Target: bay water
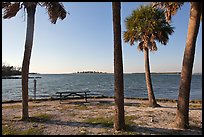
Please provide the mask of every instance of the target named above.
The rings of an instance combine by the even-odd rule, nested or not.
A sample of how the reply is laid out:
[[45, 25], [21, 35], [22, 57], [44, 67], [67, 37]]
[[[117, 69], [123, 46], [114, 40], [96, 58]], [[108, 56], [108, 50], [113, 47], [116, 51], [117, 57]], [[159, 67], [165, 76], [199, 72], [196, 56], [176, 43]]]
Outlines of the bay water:
[[[114, 74], [88, 73], [75, 73], [71, 74], [33, 74], [29, 76], [36, 77], [42, 77], [37, 79], [36, 98], [47, 98], [55, 96], [56, 92], [63, 91], [83, 91], [88, 90], [94, 93], [99, 93], [105, 96], [109, 96], [114, 97]], [[156, 98], [177, 99], [178, 97], [180, 74], [156, 74], [151, 75], [154, 94]], [[134, 73], [130, 74], [124, 74], [124, 97], [136, 97], [147, 98], [147, 91], [145, 79], [145, 73]], [[22, 93], [21, 92], [21, 79], [2, 79], [2, 101], [11, 100], [21, 100]], [[190, 96], [190, 100], [198, 99], [202, 99], [202, 74], [197, 74], [192, 76]], [[33, 98], [34, 94], [34, 79], [29, 79], [29, 98]]]

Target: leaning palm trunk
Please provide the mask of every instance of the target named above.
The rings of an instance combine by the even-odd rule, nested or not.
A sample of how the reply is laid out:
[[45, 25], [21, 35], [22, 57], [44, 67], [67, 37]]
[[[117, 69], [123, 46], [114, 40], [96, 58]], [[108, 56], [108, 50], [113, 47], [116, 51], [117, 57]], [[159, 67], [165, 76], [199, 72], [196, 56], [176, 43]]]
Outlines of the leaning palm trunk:
[[25, 48], [23, 61], [22, 68], [22, 120], [27, 120], [29, 118], [28, 109], [28, 81], [29, 67], [31, 55], [33, 40], [34, 29], [34, 25], [35, 15], [36, 5], [33, 5], [26, 8], [27, 12], [27, 30], [26, 35]]
[[125, 128], [124, 111], [124, 95], [123, 76], [123, 70], [122, 55], [121, 38], [121, 34], [120, 15], [120, 2], [112, 2], [113, 18], [114, 37], [114, 91], [115, 107], [114, 126], [115, 130], [120, 130]]
[[144, 53], [145, 69], [146, 85], [147, 86], [148, 94], [149, 106], [152, 107], [158, 107], [161, 105], [158, 105], [154, 96], [152, 85], [150, 70], [149, 61], [149, 50], [148, 48], [144, 48]]
[[188, 115], [189, 109], [189, 105], [190, 87], [192, 75], [192, 71], [194, 59], [195, 50], [197, 34], [199, 29], [201, 12], [202, 4], [198, 2], [193, 2], [191, 3], [190, 16], [188, 28], [188, 33], [187, 37], [186, 46], [184, 54], [183, 63], [181, 74], [179, 91], [177, 107], [176, 120], [176, 127], [185, 129], [189, 127], [189, 113]]

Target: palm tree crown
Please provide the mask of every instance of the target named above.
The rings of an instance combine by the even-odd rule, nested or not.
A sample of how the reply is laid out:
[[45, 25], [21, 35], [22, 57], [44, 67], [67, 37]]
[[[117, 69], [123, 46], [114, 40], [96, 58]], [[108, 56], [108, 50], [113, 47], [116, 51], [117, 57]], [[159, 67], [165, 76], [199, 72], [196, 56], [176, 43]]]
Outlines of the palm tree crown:
[[147, 6], [140, 6], [139, 9], [133, 11], [131, 15], [126, 18], [125, 22], [127, 31], [124, 32], [124, 41], [130, 43], [130, 45], [134, 45], [134, 41], [135, 42], [139, 41], [138, 49], [142, 51], [143, 51], [144, 47], [145, 47], [153, 51], [156, 51], [157, 49], [156, 42], [154, 41], [157, 41], [164, 45], [166, 45], [169, 39], [168, 35], [171, 35], [174, 31], [173, 32], [173, 27], [167, 22], [165, 18], [165, 14], [163, 10], [158, 8], [152, 8], [151, 4]]
[[153, 7], [158, 7], [164, 9], [165, 11], [165, 12], [166, 19], [169, 23], [171, 19], [171, 16], [176, 14], [179, 8], [180, 10], [181, 6], [185, 3], [183, 2], [153, 2]]
[[63, 3], [55, 2], [2, 2], [2, 9], [4, 10], [3, 13], [3, 18], [5, 19], [9, 19], [15, 16], [20, 9], [24, 6], [24, 8], [28, 8], [27, 7], [40, 5], [41, 7], [45, 7], [47, 10], [51, 23], [55, 24], [58, 18], [62, 20], [65, 18], [67, 13], [69, 14], [65, 9], [63, 5], [61, 4]]

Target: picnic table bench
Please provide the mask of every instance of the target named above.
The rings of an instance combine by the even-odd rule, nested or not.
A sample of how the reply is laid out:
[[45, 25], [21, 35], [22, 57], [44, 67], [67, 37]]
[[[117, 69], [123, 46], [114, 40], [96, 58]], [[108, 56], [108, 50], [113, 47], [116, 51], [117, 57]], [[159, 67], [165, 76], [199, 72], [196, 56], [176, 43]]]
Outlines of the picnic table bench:
[[60, 103], [60, 105], [62, 101], [66, 99], [83, 98], [84, 98], [87, 103], [87, 98], [95, 95], [99, 95], [101, 94], [92, 93], [89, 91], [64, 91], [62, 92], [56, 92], [56, 93], [59, 97]]

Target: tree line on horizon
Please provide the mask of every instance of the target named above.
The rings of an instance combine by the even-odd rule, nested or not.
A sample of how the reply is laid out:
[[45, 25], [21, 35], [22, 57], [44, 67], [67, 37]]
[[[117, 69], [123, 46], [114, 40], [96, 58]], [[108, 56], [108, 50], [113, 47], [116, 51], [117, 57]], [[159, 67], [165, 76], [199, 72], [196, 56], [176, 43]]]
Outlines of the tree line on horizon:
[[[169, 39], [169, 35], [173, 33], [174, 29], [170, 24], [171, 16], [176, 14], [177, 11], [183, 6], [184, 2], [154, 2], [154, 4], [150, 6], [143, 6], [133, 11], [131, 15], [127, 17], [125, 21], [127, 30], [123, 33], [123, 37], [125, 41], [130, 43], [130, 45], [134, 45], [135, 42], [139, 42], [138, 49], [144, 52], [145, 70], [145, 75], [149, 102], [149, 106], [154, 107], [159, 107], [154, 96], [153, 88], [151, 80], [151, 77], [149, 61], [149, 51], [157, 51], [156, 41], [162, 43], [160, 44], [166, 45]], [[2, 2], [3, 16], [4, 19], [8, 19], [15, 16], [19, 10], [23, 7], [26, 9], [27, 15], [27, 29], [25, 43], [25, 48], [23, 61], [22, 66], [22, 120], [29, 120], [28, 105], [28, 78], [30, 61], [33, 43], [33, 38], [35, 18], [36, 5], [47, 8], [48, 13], [50, 21], [55, 24], [58, 18], [62, 20], [66, 17], [67, 12], [64, 7], [62, 3], [56, 2]], [[184, 51], [183, 62], [180, 79], [178, 100], [177, 105], [176, 117], [175, 119], [176, 127], [184, 129], [189, 128], [189, 102], [190, 88], [194, 58], [196, 43], [197, 36], [201, 19], [202, 14], [202, 2], [190, 2], [190, 15], [188, 27], [188, 31], [186, 43], [186, 47]], [[115, 102], [114, 121], [114, 130], [121, 130], [125, 129], [124, 99], [123, 64], [122, 53], [121, 30], [121, 2], [112, 2], [113, 27], [114, 47], [114, 98]]]
[[21, 75], [21, 67], [12, 66], [8, 64], [2, 64], [2, 76], [8, 76], [17, 75]]

